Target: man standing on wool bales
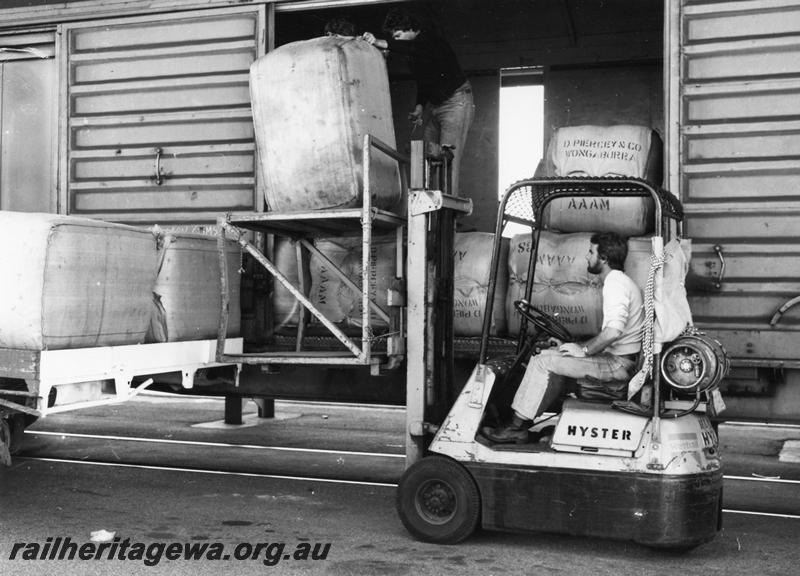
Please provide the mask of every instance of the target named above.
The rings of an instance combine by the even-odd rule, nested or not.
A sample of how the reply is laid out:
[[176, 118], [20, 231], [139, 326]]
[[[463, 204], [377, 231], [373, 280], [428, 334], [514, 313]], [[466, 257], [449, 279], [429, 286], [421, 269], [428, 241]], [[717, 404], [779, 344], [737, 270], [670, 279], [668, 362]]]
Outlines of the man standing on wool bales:
[[453, 147], [452, 176], [452, 194], [459, 195], [459, 171], [468, 132], [474, 118], [474, 105], [471, 85], [462, 71], [453, 50], [442, 35], [437, 32], [434, 26], [424, 25], [422, 19], [403, 9], [393, 9], [386, 16], [383, 29], [392, 38], [388, 40], [378, 39], [370, 32], [365, 32], [362, 37], [372, 45], [407, 58], [417, 85], [416, 107], [408, 115], [415, 128], [423, 125], [425, 107], [430, 104], [430, 116], [424, 123], [424, 140]]

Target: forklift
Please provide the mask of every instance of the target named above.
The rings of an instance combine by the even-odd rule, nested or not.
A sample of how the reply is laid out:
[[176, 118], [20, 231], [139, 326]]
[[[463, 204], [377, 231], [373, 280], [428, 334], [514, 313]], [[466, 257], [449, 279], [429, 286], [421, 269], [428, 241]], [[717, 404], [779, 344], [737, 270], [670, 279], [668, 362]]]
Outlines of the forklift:
[[[469, 537], [479, 526], [488, 530], [558, 533], [633, 541], [648, 547], [687, 550], [713, 539], [721, 528], [722, 472], [718, 440], [712, 418], [725, 407], [717, 387], [730, 367], [723, 346], [690, 325], [673, 341], [644, 347], [638, 364], [651, 367], [644, 387], [632, 401], [600, 401], [578, 397], [564, 399], [555, 426], [539, 427], [539, 441], [522, 444], [494, 444], [480, 434], [496, 412], [497, 402], [512, 395], [529, 357], [547, 346], [551, 336], [565, 342], [574, 341], [568, 329], [530, 300], [545, 206], [555, 199], [570, 197], [651, 197], [655, 207], [655, 230], [651, 240], [651, 278], [659, 279], [666, 240], [680, 235], [683, 208], [671, 193], [636, 178], [531, 179], [516, 182], [506, 191], [498, 211], [495, 240], [478, 363], [421, 457], [408, 467], [399, 481], [395, 506], [404, 525], [415, 538], [427, 542], [453, 545]], [[525, 298], [514, 303], [521, 317], [515, 355], [489, 359], [490, 322], [499, 271], [503, 232], [510, 222], [530, 227], [535, 241], [529, 261]], [[657, 316], [648, 313], [644, 341], [651, 340]], [[653, 290], [645, 290], [645, 307], [653, 306]]]

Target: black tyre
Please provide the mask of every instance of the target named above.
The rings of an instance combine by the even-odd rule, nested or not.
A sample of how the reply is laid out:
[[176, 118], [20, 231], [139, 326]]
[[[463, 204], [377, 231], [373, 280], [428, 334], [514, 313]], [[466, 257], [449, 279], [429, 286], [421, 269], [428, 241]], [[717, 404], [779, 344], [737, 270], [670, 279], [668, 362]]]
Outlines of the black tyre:
[[25, 429], [38, 419], [32, 416], [19, 414], [13, 416], [9, 419], [10, 435], [10, 440], [11, 440], [9, 448], [12, 456], [17, 454], [21, 451], [23, 436]]
[[467, 470], [455, 461], [441, 456], [429, 456], [417, 462], [405, 471], [399, 482], [396, 500], [398, 513], [404, 525], [413, 536], [422, 541], [443, 544], [454, 544], [462, 541], [473, 533], [479, 522], [481, 502], [477, 485]]

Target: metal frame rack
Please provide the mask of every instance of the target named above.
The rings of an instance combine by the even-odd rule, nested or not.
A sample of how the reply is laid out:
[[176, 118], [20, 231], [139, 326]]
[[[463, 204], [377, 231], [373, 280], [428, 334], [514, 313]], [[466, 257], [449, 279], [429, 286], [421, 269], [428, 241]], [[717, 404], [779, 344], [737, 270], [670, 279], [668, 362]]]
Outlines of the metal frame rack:
[[[363, 142], [364, 176], [363, 202], [361, 207], [298, 212], [230, 213], [218, 219], [220, 258], [225, 236], [233, 237], [335, 337], [327, 339], [335, 345], [323, 350], [306, 350], [303, 322], [298, 325], [294, 351], [270, 349], [233, 355], [223, 352], [227, 322], [227, 268], [221, 267], [221, 303], [217, 361], [249, 364], [283, 364], [329, 366], [369, 366], [373, 374], [383, 366], [397, 367], [405, 360], [407, 406], [407, 463], [417, 460], [424, 453], [424, 436], [430, 432], [425, 424], [431, 411], [448, 403], [453, 381], [453, 343], [452, 318], [454, 221], [459, 214], [470, 214], [472, 201], [450, 195], [450, 155], [448, 150], [413, 140], [409, 159], [373, 137], [366, 135]], [[248, 231], [277, 235], [294, 239], [318, 257], [324, 257], [313, 245], [314, 238], [343, 234], [356, 235], [360, 228], [362, 243], [361, 287], [350, 281], [345, 282], [362, 297], [361, 342], [356, 341], [328, 319], [305, 295], [302, 286], [295, 286], [247, 237]], [[400, 163], [403, 192], [407, 197], [407, 217], [374, 208], [371, 204], [369, 164], [374, 149]], [[395, 231], [397, 254], [396, 288], [391, 290], [388, 300], [392, 313], [382, 310], [369, 298], [373, 288], [369, 257], [375, 231]], [[370, 322], [370, 311], [392, 320], [385, 348], [376, 349]], [[336, 273], [344, 282], [343, 272]]]
[[[222, 247], [226, 236], [235, 238], [243, 248], [297, 299], [334, 337], [333, 346], [324, 350], [305, 350], [305, 321], [298, 322], [294, 351], [272, 350], [234, 354], [225, 353], [224, 348], [228, 317], [227, 287], [228, 281], [226, 267], [221, 268], [221, 287], [222, 293], [217, 354], [218, 361], [251, 364], [288, 364], [370, 366], [374, 374], [390, 356], [397, 358], [403, 355], [403, 337], [402, 314], [384, 310], [371, 300], [374, 280], [370, 273], [370, 257], [374, 232], [388, 233], [394, 231], [397, 254], [396, 278], [402, 282], [404, 271], [404, 229], [407, 221], [403, 216], [373, 207], [370, 183], [370, 167], [372, 155], [376, 150], [398, 162], [402, 189], [406, 191], [408, 158], [372, 136], [366, 135], [363, 142], [363, 191], [361, 207], [287, 212], [283, 211], [258, 213], [251, 212], [229, 213], [218, 218], [220, 257], [224, 257]], [[259, 248], [247, 239], [248, 231], [285, 237], [296, 241], [310, 252], [328, 263], [331, 271], [344, 283], [361, 296], [362, 310], [360, 343], [347, 334], [341, 327], [330, 321], [305, 294], [302, 286], [295, 286]], [[357, 236], [360, 230], [361, 239], [361, 285], [360, 287], [314, 246], [314, 239], [341, 235]], [[386, 353], [376, 354], [373, 345], [376, 338], [372, 329], [371, 317], [373, 313], [391, 324], [389, 333], [382, 336], [387, 339]], [[388, 303], [393, 307], [402, 306], [402, 295], [396, 292]]]

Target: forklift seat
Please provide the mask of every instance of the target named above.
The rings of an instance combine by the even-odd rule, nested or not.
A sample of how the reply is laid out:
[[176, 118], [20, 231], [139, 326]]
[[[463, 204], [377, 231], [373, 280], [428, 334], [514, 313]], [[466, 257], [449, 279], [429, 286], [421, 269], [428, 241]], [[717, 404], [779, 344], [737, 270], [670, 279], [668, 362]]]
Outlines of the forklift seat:
[[576, 380], [578, 389], [577, 394], [579, 399], [583, 400], [611, 402], [618, 400], [625, 400], [627, 396], [628, 379], [608, 381], [604, 382], [591, 376], [586, 376]]
[[[627, 400], [628, 385], [630, 377], [625, 379], [608, 381], [604, 382], [594, 377], [588, 375], [582, 378], [576, 379], [578, 397], [582, 400], [612, 402], [622, 400]], [[644, 363], [641, 354], [639, 354], [631, 376], [639, 371]]]

